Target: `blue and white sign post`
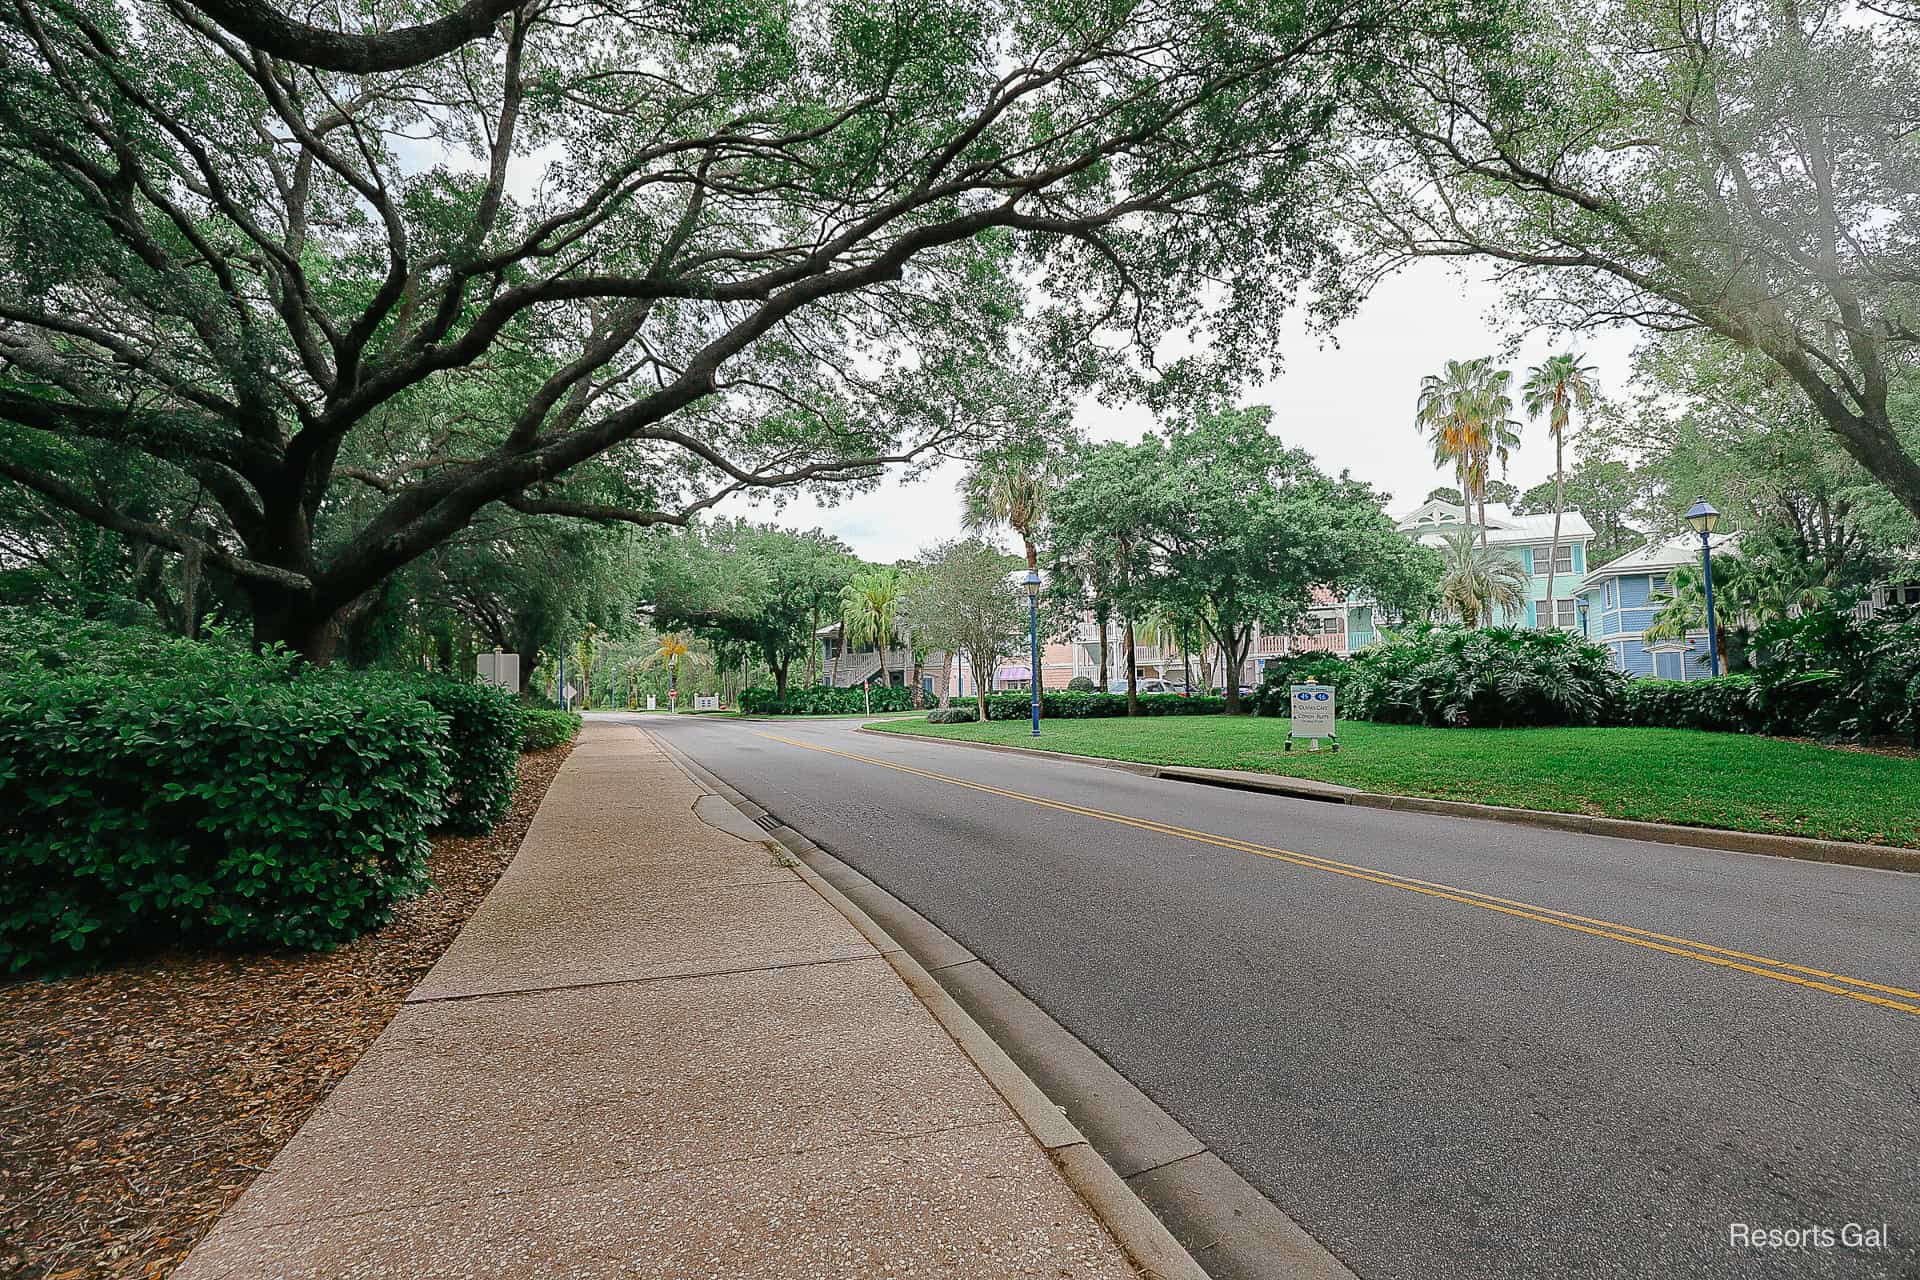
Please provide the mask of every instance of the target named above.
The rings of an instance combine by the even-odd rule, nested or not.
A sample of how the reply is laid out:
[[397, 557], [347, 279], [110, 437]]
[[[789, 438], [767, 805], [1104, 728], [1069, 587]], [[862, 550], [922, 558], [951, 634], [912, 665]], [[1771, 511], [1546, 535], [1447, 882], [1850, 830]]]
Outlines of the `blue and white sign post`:
[[1336, 689], [1331, 686], [1322, 686], [1311, 680], [1305, 684], [1291, 686], [1289, 731], [1284, 750], [1291, 751], [1295, 737], [1309, 739], [1309, 750], [1319, 751], [1321, 738], [1328, 739], [1333, 751], [1338, 751], [1336, 716]]

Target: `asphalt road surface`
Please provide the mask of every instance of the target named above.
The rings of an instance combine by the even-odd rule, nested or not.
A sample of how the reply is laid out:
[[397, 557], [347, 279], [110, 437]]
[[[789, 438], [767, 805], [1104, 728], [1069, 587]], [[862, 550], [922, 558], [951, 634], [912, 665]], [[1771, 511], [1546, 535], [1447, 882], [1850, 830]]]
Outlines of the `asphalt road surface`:
[[[637, 721], [930, 918], [1079, 1036], [1367, 1280], [1551, 1276], [1920, 1276], [1920, 876], [1300, 801], [1138, 777], [1120, 771], [856, 733], [854, 721], [746, 721], [648, 715]], [[1776, 1238], [1776, 1247], [1732, 1243], [1736, 1228], [1834, 1234]], [[1887, 1228], [1890, 1245], [1846, 1247], [1848, 1223]]]

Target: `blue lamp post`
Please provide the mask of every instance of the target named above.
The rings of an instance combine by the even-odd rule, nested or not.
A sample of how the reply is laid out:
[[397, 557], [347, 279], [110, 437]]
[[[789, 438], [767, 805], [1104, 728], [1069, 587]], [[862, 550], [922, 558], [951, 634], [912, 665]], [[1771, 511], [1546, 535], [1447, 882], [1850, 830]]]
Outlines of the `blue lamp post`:
[[1034, 737], [1040, 736], [1041, 695], [1040, 690], [1040, 649], [1037, 626], [1037, 601], [1041, 584], [1040, 575], [1036, 569], [1029, 568], [1025, 580], [1025, 586], [1029, 601], [1030, 623], [1030, 679], [1031, 701], [1031, 732]]
[[1699, 536], [1701, 542], [1706, 616], [1708, 633], [1710, 674], [1716, 676], [1720, 674], [1711, 562], [1710, 537], [1717, 527], [1720, 513], [1701, 496], [1686, 513], [1685, 518]]

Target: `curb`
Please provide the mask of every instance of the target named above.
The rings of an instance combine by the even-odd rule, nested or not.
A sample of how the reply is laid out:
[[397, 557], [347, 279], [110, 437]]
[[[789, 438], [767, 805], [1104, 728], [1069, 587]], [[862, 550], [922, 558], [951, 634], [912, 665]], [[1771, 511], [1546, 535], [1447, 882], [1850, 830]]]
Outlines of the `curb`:
[[[1281, 1274], [1299, 1280], [1358, 1280], [1346, 1266], [1136, 1087], [959, 943], [852, 867], [792, 828], [655, 734], [662, 751], [698, 783], [737, 807], [772, 842], [801, 860], [797, 872], [877, 948], [1031, 1132], [1063, 1176], [1148, 1280], [1259, 1280]], [[1054, 1099], [1071, 1098], [1079, 1123]], [[1053, 1081], [1052, 1097], [1030, 1071]], [[982, 1017], [999, 1025], [998, 1035], [982, 1026]], [[1090, 1139], [1080, 1126], [1102, 1131]]]
[[1363, 807], [1500, 822], [1552, 830], [1909, 873], [1920, 873], [1920, 850], [1821, 839], [1536, 810], [1372, 792], [1334, 784], [1245, 771], [1157, 765], [901, 731], [861, 729], [857, 733], [1056, 760], [1130, 772], [1145, 777]]

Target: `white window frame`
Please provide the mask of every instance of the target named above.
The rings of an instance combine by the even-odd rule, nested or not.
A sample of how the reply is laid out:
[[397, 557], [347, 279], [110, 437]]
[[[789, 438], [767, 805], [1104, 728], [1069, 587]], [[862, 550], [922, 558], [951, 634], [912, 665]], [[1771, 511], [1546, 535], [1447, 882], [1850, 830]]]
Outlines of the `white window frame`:
[[[1532, 551], [1533, 573], [1538, 576], [1546, 576], [1547, 571], [1543, 565], [1548, 561], [1552, 543], [1534, 545]], [[1560, 545], [1561, 558], [1565, 562], [1555, 569], [1556, 575], [1573, 573], [1573, 542], [1564, 540]]]

